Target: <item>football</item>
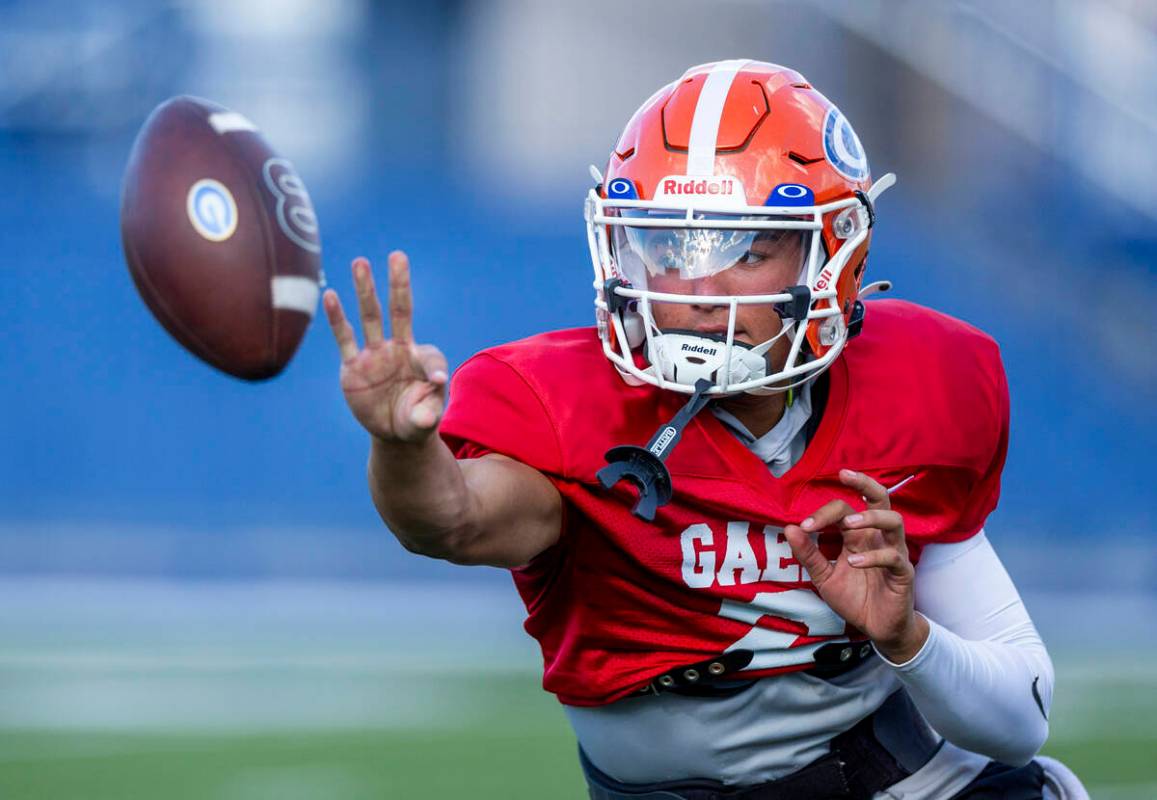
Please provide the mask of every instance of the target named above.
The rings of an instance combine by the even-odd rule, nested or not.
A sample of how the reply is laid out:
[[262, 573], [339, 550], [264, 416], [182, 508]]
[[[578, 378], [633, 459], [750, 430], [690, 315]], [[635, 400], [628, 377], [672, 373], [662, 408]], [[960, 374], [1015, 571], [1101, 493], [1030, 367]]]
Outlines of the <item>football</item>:
[[319, 226], [308, 192], [290, 162], [276, 154], [257, 128], [243, 115], [202, 99], [180, 95], [165, 102], [151, 113], [137, 136], [127, 164], [121, 206], [121, 234], [126, 261], [138, 291], [152, 313], [178, 342], [204, 361], [230, 375], [247, 380], [264, 380], [280, 373], [293, 356], [315, 312], [322, 281]]

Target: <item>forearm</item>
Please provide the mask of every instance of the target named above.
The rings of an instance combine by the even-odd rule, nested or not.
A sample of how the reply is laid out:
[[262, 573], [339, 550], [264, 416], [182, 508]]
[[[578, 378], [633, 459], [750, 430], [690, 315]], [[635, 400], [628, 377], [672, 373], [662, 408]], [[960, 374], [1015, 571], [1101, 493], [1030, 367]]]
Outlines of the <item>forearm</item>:
[[930, 622], [929, 636], [924, 646], [911, 661], [895, 666], [895, 671], [916, 705], [935, 729], [955, 745], [1006, 763], [1016, 765], [1027, 763], [1043, 744], [1048, 734], [1048, 725], [1043, 709], [1035, 698], [1051, 696], [1052, 668], [1045, 647], [1003, 642], [966, 640], [935, 622]]
[[533, 468], [500, 454], [488, 454], [479, 458], [458, 460], [438, 435], [421, 444], [403, 445], [374, 441], [368, 468], [371, 495], [382, 519], [409, 551], [462, 564], [481, 564], [503, 567], [521, 567], [559, 539], [562, 517], [562, 498], [549, 479]]
[[929, 635], [922, 648], [906, 662], [892, 666], [928, 722], [952, 743], [1009, 764], [1025, 764], [1038, 750], [1049, 734], [1046, 713], [1052, 700], [1053, 670], [1049, 656], [1011, 581], [983, 534], [961, 545], [929, 545], [917, 570], [916, 607], [929, 621]]
[[368, 478], [371, 497], [383, 521], [407, 549], [435, 557], [450, 558], [462, 538], [467, 536], [471, 521], [471, 496], [458, 461], [439, 436], [434, 435], [420, 443], [385, 442], [372, 436], [368, 468]]

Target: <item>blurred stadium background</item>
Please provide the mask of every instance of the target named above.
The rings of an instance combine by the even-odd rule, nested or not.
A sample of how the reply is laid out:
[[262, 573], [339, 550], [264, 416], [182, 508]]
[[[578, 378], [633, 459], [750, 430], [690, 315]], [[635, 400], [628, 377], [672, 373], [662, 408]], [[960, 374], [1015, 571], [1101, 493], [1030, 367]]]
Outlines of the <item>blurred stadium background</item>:
[[1067, 759], [1103, 797], [1157, 797], [1157, 546], [1153, 467], [1157, 362], [1152, 310], [1157, 300], [1157, 5], [1140, 0], [726, 2], [462, 0], [392, 3], [365, 0], [1, 1], [0, 6], [0, 222], [6, 297], [0, 327], [0, 797], [11, 798], [583, 797], [572, 737], [555, 702], [538, 688], [539, 655], [519, 626], [522, 611], [504, 573], [429, 562], [406, 554], [380, 526], [364, 487], [365, 440], [341, 402], [329, 334], [316, 325], [286, 374], [265, 386], [232, 382], [185, 355], [139, 303], [121, 257], [117, 217], [120, 176], [133, 135], [151, 108], [171, 94], [198, 93], [246, 113], [297, 166], [319, 210], [329, 283], [349, 297], [348, 260], [404, 247], [414, 263], [418, 337], [440, 344], [454, 365], [489, 344], [591, 320], [590, 271], [580, 216], [589, 163], [602, 164], [625, 119], [655, 89], [694, 63], [742, 55], [796, 66], [855, 123], [876, 172], [897, 171], [901, 183], [884, 198], [869, 274], [895, 279], [897, 295], [935, 306], [984, 327], [1002, 342], [1013, 398], [1013, 440], [1000, 509], [988, 527], [1054, 653], [1059, 675], [1049, 752]]

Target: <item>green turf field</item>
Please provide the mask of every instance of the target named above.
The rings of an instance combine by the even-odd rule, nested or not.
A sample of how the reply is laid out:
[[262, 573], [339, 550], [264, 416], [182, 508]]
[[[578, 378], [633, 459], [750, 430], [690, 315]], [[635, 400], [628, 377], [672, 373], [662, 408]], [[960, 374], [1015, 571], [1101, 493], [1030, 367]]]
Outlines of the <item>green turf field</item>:
[[[584, 798], [571, 735], [553, 700], [542, 693], [532, 675], [506, 675], [475, 679], [459, 687], [486, 699], [459, 725], [439, 725], [409, 730], [289, 730], [277, 733], [149, 733], [6, 730], [0, 734], [0, 797], [123, 800], [165, 797], [174, 800], [294, 800], [298, 798]], [[1054, 711], [1054, 740], [1045, 751], [1071, 764], [1094, 789], [1094, 797], [1146, 799], [1157, 796], [1157, 730], [1152, 685], [1126, 681], [1104, 686], [1100, 693], [1059, 701]]]
[[470, 688], [489, 701], [489, 710], [454, 727], [407, 730], [366, 730], [310, 731], [232, 735], [55, 733], [11, 731], [0, 734], [0, 798], [85, 798], [89, 800], [129, 800], [164, 797], [173, 800], [295, 800], [299, 798], [580, 798], [585, 796], [569, 730], [553, 700], [541, 692], [532, 676], [506, 676], [476, 680]]
[[[518, 630], [516, 602], [503, 585], [495, 594], [368, 590], [149, 588], [117, 593], [55, 585], [15, 589], [0, 587], [0, 800], [195, 800], [270, 800], [370, 798], [583, 798], [584, 794], [572, 737], [559, 705], [539, 688], [535, 649]], [[1053, 650], [1059, 676], [1048, 752], [1071, 765], [1100, 798], [1157, 799], [1157, 675], [1136, 652], [1080, 658], [1062, 648]]]

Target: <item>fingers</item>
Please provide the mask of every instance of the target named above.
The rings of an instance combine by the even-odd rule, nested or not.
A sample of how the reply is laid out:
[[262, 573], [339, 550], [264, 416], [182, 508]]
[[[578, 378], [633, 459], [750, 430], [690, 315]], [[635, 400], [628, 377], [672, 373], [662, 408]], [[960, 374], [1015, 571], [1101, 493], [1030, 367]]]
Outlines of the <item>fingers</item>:
[[890, 509], [890, 499], [886, 489], [879, 483], [867, 475], [848, 469], [841, 469], [839, 475], [839, 479], [843, 484], [859, 491], [870, 509]]
[[865, 511], [848, 515], [842, 521], [842, 526], [845, 530], [852, 531], [870, 529], [878, 529], [882, 534], [885, 541], [893, 546], [902, 541], [904, 534], [904, 528], [903, 517], [898, 512], [888, 509], [870, 509]]
[[337, 293], [333, 289], [328, 289], [323, 296], [323, 306], [332, 332], [339, 349], [340, 356], [343, 362], [348, 362], [355, 358], [359, 350], [353, 329], [346, 317]]
[[899, 577], [907, 577], [913, 569], [907, 557], [899, 551], [890, 547], [886, 547], [848, 555], [847, 560], [850, 566], [859, 569], [882, 568]]
[[402, 251], [394, 251], [389, 256], [389, 309], [392, 338], [399, 343], [408, 343], [412, 341], [412, 299], [410, 281], [409, 264], [407, 256]]
[[369, 261], [363, 257], [357, 257], [352, 263], [353, 276], [359, 305], [359, 311], [366, 347], [376, 346], [384, 340], [382, 313]]
[[799, 526], [788, 524], [784, 530], [784, 534], [795, 558], [807, 572], [813, 583], [818, 589], [825, 582], [834, 568], [819, 548], [812, 535]]
[[854, 509], [846, 502], [841, 500], [834, 500], [828, 502], [800, 524], [803, 530], [810, 532], [817, 532], [836, 525], [845, 517], [854, 513]]

